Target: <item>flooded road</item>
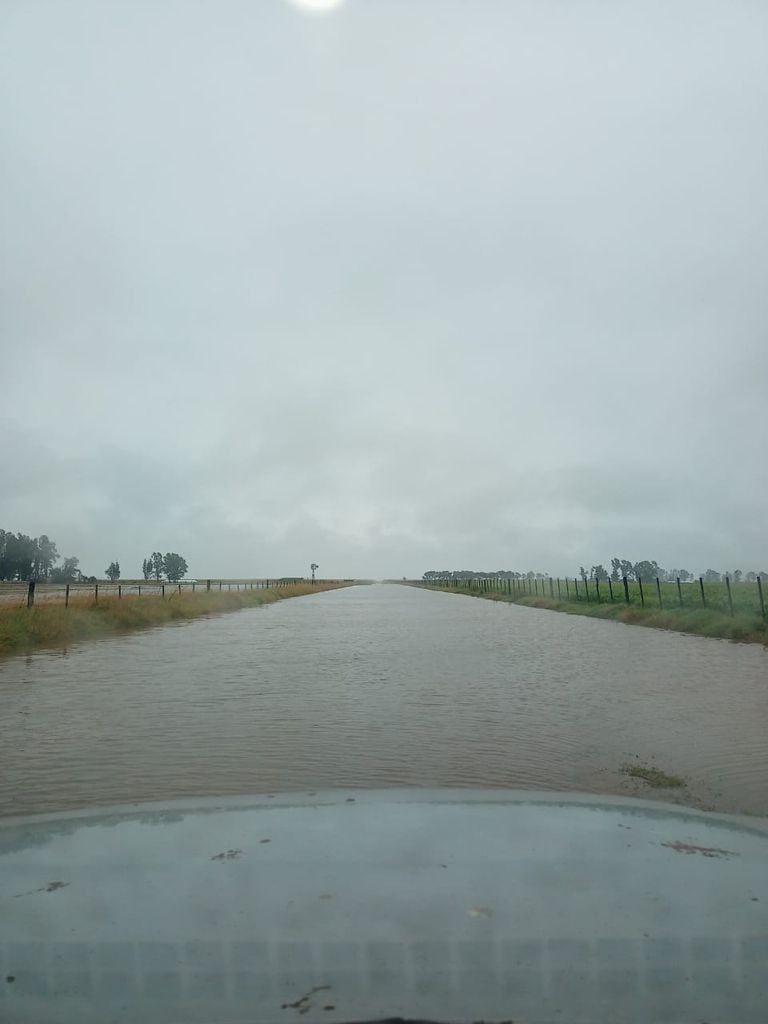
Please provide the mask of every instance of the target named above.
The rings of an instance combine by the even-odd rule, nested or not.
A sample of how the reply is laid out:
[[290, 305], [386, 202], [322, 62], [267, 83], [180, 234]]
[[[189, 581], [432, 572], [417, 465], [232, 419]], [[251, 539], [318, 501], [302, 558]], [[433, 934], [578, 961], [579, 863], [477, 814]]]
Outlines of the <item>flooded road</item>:
[[[768, 652], [759, 648], [392, 585], [340, 590], [80, 646], [63, 653], [42, 653], [0, 661], [0, 814], [30, 813], [141, 800], [338, 787], [445, 786], [534, 788], [639, 794], [725, 811], [768, 814]], [[687, 779], [687, 789], [655, 791], [621, 773], [624, 765], [651, 765]]]

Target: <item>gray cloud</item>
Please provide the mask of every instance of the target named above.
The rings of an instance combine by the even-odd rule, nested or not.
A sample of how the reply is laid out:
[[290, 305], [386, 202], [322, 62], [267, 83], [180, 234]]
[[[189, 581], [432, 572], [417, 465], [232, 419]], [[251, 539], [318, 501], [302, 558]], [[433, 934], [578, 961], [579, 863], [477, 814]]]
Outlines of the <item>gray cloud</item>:
[[764, 274], [768, 253], [766, 8], [759, 2], [646, 3], [354, 0], [318, 19], [283, 1], [212, 3], [6, 3], [2, 33], [1, 328], [0, 525], [49, 535], [95, 573], [116, 556], [128, 573], [156, 546], [184, 551], [195, 575], [303, 572], [314, 558], [329, 575], [412, 575], [434, 566], [534, 567], [560, 573], [618, 554], [697, 568], [765, 567], [767, 319]]

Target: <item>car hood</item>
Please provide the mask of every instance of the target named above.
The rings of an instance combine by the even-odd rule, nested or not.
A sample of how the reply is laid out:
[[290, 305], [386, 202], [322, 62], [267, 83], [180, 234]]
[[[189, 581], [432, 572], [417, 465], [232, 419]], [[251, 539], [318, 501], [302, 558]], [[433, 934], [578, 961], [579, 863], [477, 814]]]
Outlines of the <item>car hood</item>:
[[310, 793], [150, 804], [0, 821], [0, 1019], [9, 1023], [144, 1024], [342, 1022], [398, 1017], [445, 1021], [597, 1022], [763, 1020], [768, 999], [768, 827], [764, 821], [715, 815], [640, 800], [508, 791], [398, 790]]

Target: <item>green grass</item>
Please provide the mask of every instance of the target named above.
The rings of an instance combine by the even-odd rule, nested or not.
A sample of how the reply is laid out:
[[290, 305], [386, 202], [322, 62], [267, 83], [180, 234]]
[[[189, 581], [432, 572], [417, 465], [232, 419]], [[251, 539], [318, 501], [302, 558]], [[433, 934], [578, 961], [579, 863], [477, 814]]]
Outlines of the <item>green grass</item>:
[[654, 788], [682, 788], [686, 786], [686, 782], [682, 777], [668, 774], [657, 768], [639, 765], [627, 765], [622, 768], [622, 772], [627, 776], [641, 780]]
[[420, 586], [492, 600], [509, 602], [561, 612], [615, 620], [620, 622], [744, 642], [768, 644], [768, 627], [761, 613], [756, 584], [732, 584], [734, 613], [731, 617], [725, 584], [704, 584], [706, 605], [702, 607], [699, 583], [681, 586], [684, 605], [680, 605], [676, 584], [661, 584], [662, 607], [660, 607], [655, 583], [643, 586], [645, 605], [641, 603], [638, 583], [630, 584], [630, 604], [625, 603], [623, 584], [613, 584], [614, 600], [610, 600], [608, 585], [600, 585], [600, 602], [592, 582], [589, 586], [590, 601], [586, 600], [583, 583], [579, 580], [578, 591], [581, 599], [575, 600], [574, 582], [570, 579], [567, 594], [565, 583], [560, 580], [561, 595], [558, 600], [556, 584], [554, 599], [549, 592], [549, 581], [539, 581], [539, 594], [476, 589], [466, 585], [461, 587], [416, 583]]
[[91, 599], [74, 599], [67, 608], [61, 603], [41, 603], [32, 608], [0, 605], [0, 655], [27, 651], [37, 648], [61, 649], [80, 641], [149, 628], [184, 619], [227, 612], [274, 602], [286, 598], [317, 593], [349, 584], [304, 583], [260, 590], [184, 593], [172, 592], [169, 597], [150, 596], [101, 599], [97, 604]]

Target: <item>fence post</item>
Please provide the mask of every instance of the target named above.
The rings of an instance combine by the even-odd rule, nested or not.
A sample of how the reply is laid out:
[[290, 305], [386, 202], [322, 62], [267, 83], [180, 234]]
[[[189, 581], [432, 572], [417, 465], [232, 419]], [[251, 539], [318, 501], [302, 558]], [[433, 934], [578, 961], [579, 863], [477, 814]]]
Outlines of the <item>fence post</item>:
[[536, 596], [538, 596], [538, 581], [536, 580], [534, 580], [534, 585]]
[[625, 603], [628, 604], [630, 603], [630, 598], [628, 584], [628, 580], [625, 574], [622, 579], [624, 589], [625, 599]]
[[727, 593], [729, 605], [730, 613], [731, 617], [733, 617], [734, 613], [732, 595], [730, 580], [729, 576], [726, 573], [726, 581]]
[[28, 583], [27, 603], [27, 607], [30, 608], [34, 605], [35, 591], [35, 581], [31, 579]]
[[610, 597], [610, 601], [613, 602], [614, 598], [612, 586], [612, 581], [609, 576], [608, 581], [609, 591]]
[[596, 593], [597, 603], [601, 603], [601, 600], [599, 588], [599, 581], [596, 576], [595, 581], [595, 589]]
[[219, 581], [219, 589], [220, 593], [222, 589], [222, 583], [223, 582]]
[[70, 584], [66, 584], [65, 593], [65, 607], [68, 607], [69, 602], [70, 590]]
[[558, 600], [562, 599], [561, 598], [561, 585], [559, 577], [557, 578], [557, 582]]
[[565, 580], [566, 590], [567, 600], [570, 600], [569, 580], [566, 576]]
[[192, 589], [193, 595], [196, 591], [196, 582], [193, 582], [192, 585]]
[[702, 601], [702, 606], [706, 607], [706, 598], [704, 588], [703, 577], [699, 577], [700, 588]]
[[121, 599], [122, 595], [122, 585], [120, 584], [118, 584], [118, 598]]
[[638, 580], [641, 602], [641, 606], [644, 607], [645, 605], [644, 594], [642, 580], [638, 575]]
[[138, 587], [138, 595], [140, 598], [141, 594], [141, 584], [139, 584]]
[[550, 588], [550, 595], [553, 600], [554, 598], [554, 582], [552, 578], [550, 576], [549, 580]]
[[759, 599], [762, 617], [765, 621], [766, 617], [766, 612], [763, 593], [761, 576], [757, 576], [757, 580]]
[[588, 581], [585, 576], [583, 583], [584, 582], [585, 595], [586, 597], [587, 603], [588, 601], [589, 603], [590, 599], [588, 588]]
[[580, 600], [579, 596], [578, 587], [578, 582], [576, 578], [574, 578], [575, 595], [576, 601]]
[[178, 593], [181, 594], [182, 590], [182, 586], [180, 582], [178, 584]]
[[660, 586], [660, 580], [658, 576], [656, 578], [656, 583], [659, 606], [661, 610], [663, 607], [662, 596]]
[[677, 585], [679, 606], [683, 608], [683, 601], [681, 585], [681, 581], [678, 576], [676, 581]]
[[94, 602], [97, 603], [98, 601], [98, 596], [99, 586], [97, 582], [95, 585]]
[[165, 597], [165, 583], [162, 583], [161, 586], [161, 596]]

